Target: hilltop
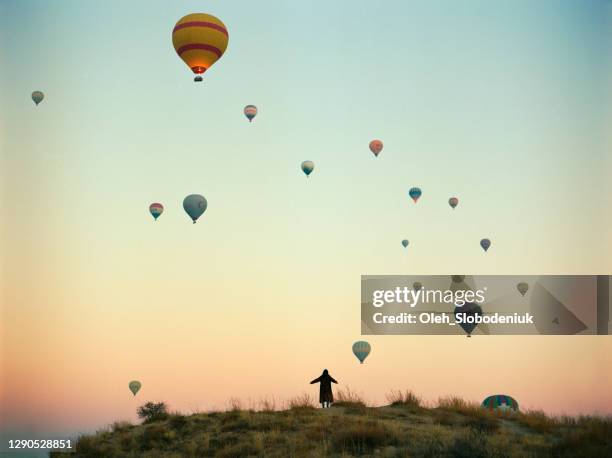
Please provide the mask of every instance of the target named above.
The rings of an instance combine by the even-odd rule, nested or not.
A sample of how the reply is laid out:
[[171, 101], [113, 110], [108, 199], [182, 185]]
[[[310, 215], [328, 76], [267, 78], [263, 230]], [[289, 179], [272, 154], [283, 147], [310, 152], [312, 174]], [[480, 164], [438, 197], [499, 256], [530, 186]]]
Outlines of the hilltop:
[[134, 457], [167, 458], [216, 456], [221, 457], [336, 457], [365, 456], [388, 457], [537, 457], [543, 456], [564, 457], [595, 457], [612, 456], [612, 419], [596, 417], [574, 417], [552, 418], [541, 412], [514, 413], [489, 411], [456, 397], [440, 399], [436, 407], [424, 407], [412, 393], [395, 393], [389, 406], [369, 407], [356, 397], [344, 396], [329, 409], [316, 409], [307, 396], [291, 400], [285, 410], [274, 410], [273, 405], [266, 403], [261, 410], [243, 409], [236, 403], [229, 411], [198, 413], [186, 416], [175, 413], [151, 418], [138, 426], [123, 421], [95, 434], [82, 436], [77, 441], [76, 454], [51, 453], [51, 457]]

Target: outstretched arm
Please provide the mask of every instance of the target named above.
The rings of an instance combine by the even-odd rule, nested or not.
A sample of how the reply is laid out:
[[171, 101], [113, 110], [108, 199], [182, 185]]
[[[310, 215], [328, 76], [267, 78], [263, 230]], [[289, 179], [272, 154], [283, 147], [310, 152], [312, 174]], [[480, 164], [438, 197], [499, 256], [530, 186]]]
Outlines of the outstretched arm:
[[332, 377], [330, 377], [331, 381], [336, 384], [338, 384], [338, 382]]
[[310, 382], [310, 384], [312, 384], [320, 382], [320, 377], [317, 378]]

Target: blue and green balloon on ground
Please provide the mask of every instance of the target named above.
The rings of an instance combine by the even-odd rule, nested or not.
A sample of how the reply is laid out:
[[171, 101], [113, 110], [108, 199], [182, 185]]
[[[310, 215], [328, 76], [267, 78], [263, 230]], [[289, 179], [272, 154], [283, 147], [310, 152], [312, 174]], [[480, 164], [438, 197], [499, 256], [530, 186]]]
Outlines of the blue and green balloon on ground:
[[369, 343], [365, 341], [357, 341], [352, 345], [352, 350], [354, 354], [359, 360], [362, 365], [369, 354], [371, 350], [371, 347]]
[[519, 407], [517, 401], [513, 398], [507, 395], [500, 394], [496, 395], [488, 396], [482, 403], [482, 407], [487, 409], [494, 410], [509, 410], [518, 411]]
[[202, 195], [196, 194], [193, 194], [186, 196], [183, 202], [183, 207], [185, 211], [189, 216], [195, 225], [198, 218], [204, 213], [207, 208], [207, 200]]

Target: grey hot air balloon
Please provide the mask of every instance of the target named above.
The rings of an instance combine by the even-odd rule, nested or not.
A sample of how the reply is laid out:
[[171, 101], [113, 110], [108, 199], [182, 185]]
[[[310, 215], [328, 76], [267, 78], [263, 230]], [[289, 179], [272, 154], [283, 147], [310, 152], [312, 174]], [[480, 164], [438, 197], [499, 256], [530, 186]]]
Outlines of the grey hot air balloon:
[[40, 91], [34, 91], [33, 93], [32, 91], [31, 97], [32, 99], [35, 103], [37, 106], [44, 98], [44, 93]]
[[134, 380], [135, 381], [130, 381], [128, 386], [129, 386], [130, 391], [133, 393], [134, 397], [140, 389], [141, 387], [141, 382]]
[[491, 242], [490, 239], [486, 238], [485, 238], [480, 241], [480, 245], [483, 249], [486, 252], [489, 248], [491, 246]]
[[403, 241], [402, 239], [402, 243], [401, 241], [403, 247], [406, 248], [408, 247], [409, 243], [410, 242], [406, 239], [404, 239]]
[[413, 287], [414, 291], [418, 291], [422, 289], [422, 287], [423, 287], [421, 282], [416, 281], [416, 282], [413, 283]]
[[528, 290], [529, 290], [529, 286], [528, 284], [524, 282], [521, 282], [517, 284], [517, 289], [523, 297], [524, 297]]
[[204, 213], [207, 208], [207, 200], [202, 195], [196, 194], [193, 194], [186, 196], [183, 202], [183, 207], [185, 211], [191, 218], [195, 224], [198, 218]]
[[302, 161], [301, 167], [302, 171], [306, 174], [307, 177], [311, 174], [314, 169], [314, 162], [308, 160], [303, 162]]

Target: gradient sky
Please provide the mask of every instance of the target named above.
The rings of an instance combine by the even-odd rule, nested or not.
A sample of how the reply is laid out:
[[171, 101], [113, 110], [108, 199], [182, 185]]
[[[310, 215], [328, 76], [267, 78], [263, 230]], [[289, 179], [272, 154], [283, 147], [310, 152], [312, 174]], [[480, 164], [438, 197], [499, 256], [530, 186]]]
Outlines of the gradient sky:
[[[436, 337], [371, 336], [371, 358], [361, 367], [351, 353], [351, 343], [360, 337], [360, 274], [612, 274], [611, 156], [612, 6], [609, 1], [318, 1], [298, 2], [206, 1], [56, 2], [0, 0], [1, 283], [0, 412], [5, 428], [72, 431], [90, 430], [120, 419], [135, 419], [135, 407], [147, 400], [162, 400], [181, 411], [224, 407], [230, 397], [255, 400], [272, 395], [282, 400], [304, 392], [318, 394], [307, 382], [327, 367], [343, 386], [349, 385], [373, 404], [382, 404], [389, 389], [410, 388], [429, 400], [452, 393], [477, 401], [492, 393], [511, 393], [524, 408], [543, 409], [550, 413], [612, 413], [612, 338], [605, 336]], [[224, 21], [230, 33], [229, 49], [198, 85], [172, 48], [171, 31], [178, 18], [195, 11], [212, 13]], [[182, 198], [201, 192], [210, 205], [196, 226], [182, 211]], [[250, 125], [241, 113], [245, 104], [257, 104], [260, 114]], [[371, 138], [382, 138], [386, 147], [377, 159], [367, 149]], [[166, 210], [156, 223], [148, 213], [148, 204], [161, 201]], [[424, 195], [415, 207], [406, 194], [411, 186], [421, 186]], [[298, 167], [306, 158], [315, 161], [316, 169], [307, 180]], [[127, 382], [139, 378], [144, 386], [135, 400], [128, 391]], [[30, 99], [32, 90], [44, 90], [46, 99], [36, 108]], [[491, 237], [492, 247], [485, 256], [477, 242]], [[461, 199], [456, 211], [447, 206], [451, 194]], [[400, 247], [403, 237], [412, 241], [408, 253]]]

